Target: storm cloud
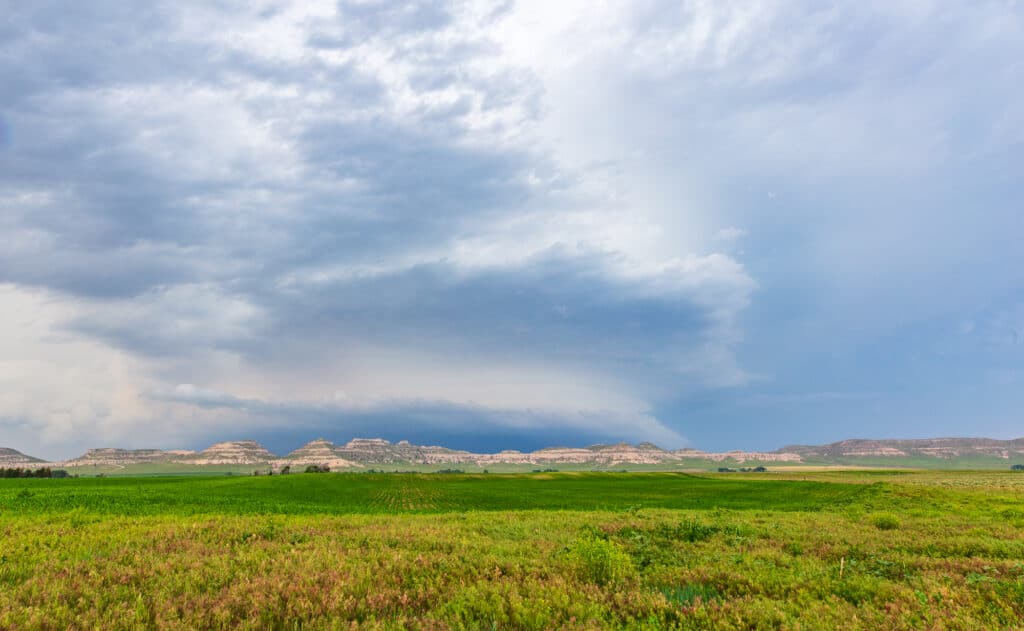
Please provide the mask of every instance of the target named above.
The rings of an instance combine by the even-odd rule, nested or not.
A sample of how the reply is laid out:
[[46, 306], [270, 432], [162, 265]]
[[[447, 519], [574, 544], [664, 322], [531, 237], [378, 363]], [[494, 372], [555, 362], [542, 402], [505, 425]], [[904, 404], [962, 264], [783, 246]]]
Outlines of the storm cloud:
[[322, 434], [335, 440], [374, 435], [494, 449], [625, 440], [708, 447], [773, 448], [789, 442], [872, 434], [1011, 434], [1021, 375], [1021, 162], [1015, 159], [1023, 144], [1022, 11], [1005, 3], [978, 3], [968, 8], [851, 3], [825, 9], [813, 3], [716, 4], [644, 2], [620, 9], [568, 3], [180, 2], [133, 7], [97, 1], [86, 5], [12, 3], [0, 28], [0, 350], [0, 444], [48, 455], [71, 455], [89, 445], [197, 446], [214, 439], [265, 437], [281, 450]]

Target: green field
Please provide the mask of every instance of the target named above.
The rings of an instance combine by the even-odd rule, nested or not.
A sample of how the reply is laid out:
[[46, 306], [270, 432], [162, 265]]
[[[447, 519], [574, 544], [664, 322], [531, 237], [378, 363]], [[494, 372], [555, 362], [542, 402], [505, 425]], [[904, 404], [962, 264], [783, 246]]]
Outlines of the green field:
[[142, 477], [0, 480], [0, 628], [470, 628], [771, 628], [978, 629], [1021, 628], [1024, 617], [1024, 474], [1007, 472], [924, 472], [833, 471], [767, 474], [571, 473], [481, 475], [301, 474], [267, 477]]

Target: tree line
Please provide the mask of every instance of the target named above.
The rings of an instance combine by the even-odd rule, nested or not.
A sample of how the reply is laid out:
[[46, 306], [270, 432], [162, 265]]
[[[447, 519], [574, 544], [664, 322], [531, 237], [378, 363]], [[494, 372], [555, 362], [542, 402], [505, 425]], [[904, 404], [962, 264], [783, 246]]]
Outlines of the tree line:
[[5, 478], [63, 478], [70, 477], [66, 471], [58, 469], [56, 470], [46, 467], [39, 468], [34, 470], [29, 468], [12, 467], [10, 468], [0, 468], [0, 477]]

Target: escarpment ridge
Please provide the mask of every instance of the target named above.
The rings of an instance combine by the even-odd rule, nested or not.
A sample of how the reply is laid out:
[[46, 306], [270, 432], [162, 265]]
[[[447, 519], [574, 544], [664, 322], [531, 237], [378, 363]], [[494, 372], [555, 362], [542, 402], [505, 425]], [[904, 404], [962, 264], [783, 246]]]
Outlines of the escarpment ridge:
[[274, 454], [256, 441], [244, 440], [218, 442], [200, 451], [151, 449], [92, 448], [82, 455], [68, 460], [49, 462], [10, 448], [0, 448], [0, 467], [58, 466], [63, 468], [90, 467], [124, 468], [130, 465], [161, 464], [202, 467], [216, 465], [252, 465], [278, 468], [316, 464], [337, 470], [385, 467], [448, 465], [470, 465], [483, 468], [500, 465], [559, 466], [609, 468], [621, 465], [648, 465], [654, 467], [683, 467], [694, 463], [799, 465], [804, 464], [844, 464], [872, 466], [963, 466], [978, 463], [996, 466], [1001, 462], [1024, 460], [1024, 439], [951, 438], [896, 440], [852, 439], [818, 446], [794, 445], [770, 452], [748, 451], [707, 452], [689, 448], [668, 451], [648, 442], [591, 445], [587, 447], [549, 447], [527, 452], [508, 450], [491, 453], [478, 453], [439, 446], [418, 445], [405, 440], [393, 442], [380, 438], [354, 438], [344, 443], [335, 443], [325, 438], [318, 438], [284, 455]]

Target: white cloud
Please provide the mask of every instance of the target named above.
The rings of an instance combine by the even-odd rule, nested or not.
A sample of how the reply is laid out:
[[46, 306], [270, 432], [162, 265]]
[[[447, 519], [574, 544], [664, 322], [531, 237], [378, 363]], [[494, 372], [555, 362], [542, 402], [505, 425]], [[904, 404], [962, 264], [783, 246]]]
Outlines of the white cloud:
[[127, 353], [115, 350], [95, 341], [63, 331], [62, 324], [75, 313], [75, 307], [54, 294], [23, 289], [0, 283], [0, 425], [5, 425], [4, 440], [14, 446], [29, 449], [65, 449], [84, 440], [105, 440], [122, 437], [125, 430], [146, 418], [145, 404], [140, 396], [140, 385], [144, 388], [147, 381], [142, 362]]

